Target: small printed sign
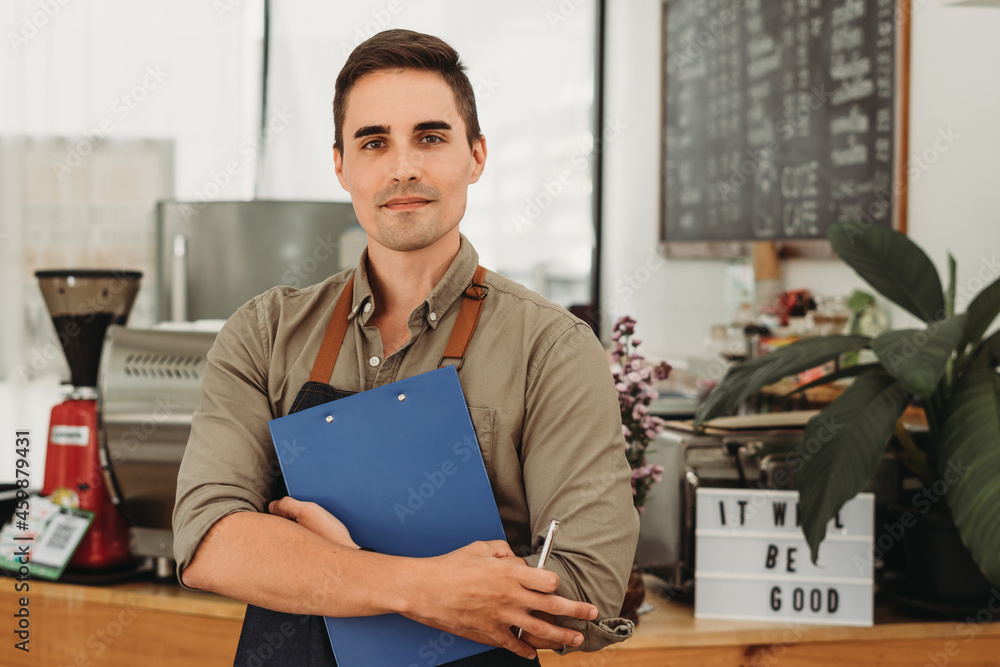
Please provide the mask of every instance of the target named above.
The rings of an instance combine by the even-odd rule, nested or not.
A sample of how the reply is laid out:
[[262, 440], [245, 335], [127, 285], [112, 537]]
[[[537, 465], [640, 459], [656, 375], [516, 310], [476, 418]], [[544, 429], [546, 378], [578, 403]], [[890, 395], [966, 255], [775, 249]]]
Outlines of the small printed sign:
[[94, 517], [94, 513], [76, 508], [66, 508], [52, 502], [49, 498], [32, 494], [18, 503], [18, 510], [9, 522], [0, 531], [0, 567], [18, 573], [19, 577], [36, 577], [53, 580], [58, 579], [76, 550]]
[[873, 567], [874, 495], [862, 492], [846, 503], [828, 525], [826, 537], [821, 545], [817, 565], [811, 562], [810, 551], [800, 527], [798, 491], [710, 488], [698, 488], [696, 494], [695, 618], [787, 621], [809, 624], [866, 626], [873, 625]]
[[50, 430], [50, 443], [56, 445], [66, 445], [85, 446], [89, 444], [90, 430], [88, 426], [77, 426], [53, 425]]

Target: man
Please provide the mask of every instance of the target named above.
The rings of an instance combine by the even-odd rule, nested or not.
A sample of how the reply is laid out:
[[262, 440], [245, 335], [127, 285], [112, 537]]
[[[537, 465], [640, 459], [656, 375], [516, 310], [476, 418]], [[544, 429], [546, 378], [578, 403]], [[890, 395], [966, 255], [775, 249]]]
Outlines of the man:
[[[394, 612], [448, 632], [505, 649], [500, 657], [533, 659], [537, 648], [597, 650], [631, 635], [631, 626], [617, 618], [637, 539], [638, 517], [633, 507], [616, 396], [604, 352], [588, 327], [559, 307], [495, 273], [485, 272], [483, 308], [457, 368], [508, 540], [473, 544], [437, 558], [413, 559], [359, 551], [341, 522], [318, 506], [281, 496], [275, 455], [266, 422], [295, 410], [314, 395], [363, 391], [438, 367], [478, 265], [478, 256], [457, 227], [466, 207], [467, 186], [478, 180], [486, 161], [486, 143], [479, 129], [472, 88], [455, 51], [437, 38], [400, 29], [378, 34], [356, 48], [338, 77], [334, 102], [336, 172], [369, 239], [358, 266], [303, 290], [278, 287], [244, 305], [226, 324], [209, 355], [199, 407], [179, 475], [174, 521], [177, 570], [184, 586], [218, 592], [264, 610], [311, 616], [359, 616]], [[315, 378], [327, 324], [342, 293], [350, 303], [346, 334], [333, 354], [332, 369]], [[541, 539], [551, 518], [563, 521], [545, 570], [536, 569]]]

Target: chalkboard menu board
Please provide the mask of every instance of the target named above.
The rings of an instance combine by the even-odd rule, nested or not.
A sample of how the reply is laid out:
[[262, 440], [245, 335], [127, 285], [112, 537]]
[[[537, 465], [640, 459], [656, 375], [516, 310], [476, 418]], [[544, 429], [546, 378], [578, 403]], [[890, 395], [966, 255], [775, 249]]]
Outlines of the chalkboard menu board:
[[793, 254], [830, 254], [826, 229], [836, 221], [859, 221], [905, 229], [905, 134], [909, 4], [903, 0], [672, 0], [663, 4], [663, 121], [661, 238], [669, 255], [742, 255], [749, 241], [777, 240]]

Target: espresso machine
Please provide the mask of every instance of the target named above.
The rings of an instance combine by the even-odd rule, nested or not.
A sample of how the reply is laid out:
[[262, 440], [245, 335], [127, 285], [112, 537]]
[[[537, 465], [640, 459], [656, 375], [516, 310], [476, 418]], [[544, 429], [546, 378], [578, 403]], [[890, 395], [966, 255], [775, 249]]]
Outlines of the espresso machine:
[[36, 275], [71, 372], [70, 384], [65, 388], [64, 400], [52, 409], [47, 444], [45, 475], [42, 493], [58, 504], [94, 512], [94, 518], [67, 567], [71, 570], [91, 572], [110, 571], [132, 567], [133, 559], [129, 546], [129, 526], [110, 496], [100, 456], [97, 405], [98, 370], [105, 333], [110, 325], [125, 323], [134, 302], [142, 273], [137, 271], [61, 269], [36, 271]]

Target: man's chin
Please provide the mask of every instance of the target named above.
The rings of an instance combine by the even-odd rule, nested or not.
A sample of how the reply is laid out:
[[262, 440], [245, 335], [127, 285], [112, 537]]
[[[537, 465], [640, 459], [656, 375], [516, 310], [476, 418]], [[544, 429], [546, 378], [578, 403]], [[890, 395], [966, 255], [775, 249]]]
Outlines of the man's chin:
[[428, 225], [426, 220], [420, 221], [414, 219], [410, 222], [403, 220], [394, 220], [390, 223], [384, 223], [378, 226], [378, 236], [373, 239], [387, 249], [397, 252], [414, 252], [428, 248], [440, 242], [445, 242], [457, 228], [457, 223], [447, 228], [443, 228], [439, 225]]
[[432, 246], [444, 237], [441, 235], [430, 233], [406, 233], [399, 229], [397, 233], [385, 234], [378, 242], [387, 249], [397, 252], [413, 252], [425, 249]]

